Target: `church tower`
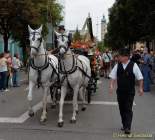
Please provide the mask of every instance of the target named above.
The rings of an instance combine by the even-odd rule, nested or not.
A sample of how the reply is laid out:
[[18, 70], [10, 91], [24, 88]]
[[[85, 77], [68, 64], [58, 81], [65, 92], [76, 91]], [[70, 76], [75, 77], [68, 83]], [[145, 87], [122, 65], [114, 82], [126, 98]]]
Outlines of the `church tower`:
[[104, 40], [106, 32], [107, 32], [107, 25], [106, 20], [104, 14], [101, 20], [101, 40]]

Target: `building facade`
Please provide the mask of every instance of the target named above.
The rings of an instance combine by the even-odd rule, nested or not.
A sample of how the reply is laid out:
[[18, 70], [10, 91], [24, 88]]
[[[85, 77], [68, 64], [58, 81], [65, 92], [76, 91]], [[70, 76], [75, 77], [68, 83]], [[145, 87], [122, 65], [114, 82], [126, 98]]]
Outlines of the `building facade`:
[[[13, 41], [14, 40], [10, 39], [8, 41], [8, 49], [13, 57], [14, 55], [14, 54], [18, 53], [20, 56], [21, 60], [23, 60], [23, 52], [21, 47], [19, 47], [18, 43]], [[0, 35], [0, 53], [4, 52], [4, 43], [2, 35]]]

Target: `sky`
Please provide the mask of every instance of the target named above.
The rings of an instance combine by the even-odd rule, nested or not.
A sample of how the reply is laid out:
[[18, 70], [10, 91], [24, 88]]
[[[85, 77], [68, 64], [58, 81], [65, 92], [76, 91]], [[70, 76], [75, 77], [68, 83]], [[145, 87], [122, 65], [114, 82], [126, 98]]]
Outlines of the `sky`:
[[83, 27], [85, 21], [88, 16], [88, 14], [89, 12], [92, 19], [93, 24], [93, 28], [94, 36], [97, 36], [100, 41], [100, 30], [101, 20], [104, 13], [105, 16], [107, 21], [108, 19], [108, 9], [112, 6], [115, 1], [116, 0], [64, 0], [66, 1], [65, 6], [65, 23], [66, 29], [71, 30], [75, 30], [78, 25], [79, 30], [80, 29], [82, 29], [82, 25]]

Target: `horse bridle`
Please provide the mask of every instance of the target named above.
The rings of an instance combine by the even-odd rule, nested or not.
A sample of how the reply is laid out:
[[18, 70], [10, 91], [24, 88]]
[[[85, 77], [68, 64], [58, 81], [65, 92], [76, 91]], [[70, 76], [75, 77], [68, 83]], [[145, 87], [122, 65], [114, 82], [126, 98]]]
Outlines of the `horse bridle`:
[[34, 42], [35, 38], [35, 35], [36, 33], [40, 35], [41, 37], [38, 39], [40, 42], [38, 46], [39, 47], [35, 47], [31, 46], [29, 47], [32, 48], [36, 50], [38, 53], [42, 42], [42, 37], [40, 33], [41, 32], [37, 32], [35, 31], [33, 32], [29, 33], [33, 35], [32, 39]]

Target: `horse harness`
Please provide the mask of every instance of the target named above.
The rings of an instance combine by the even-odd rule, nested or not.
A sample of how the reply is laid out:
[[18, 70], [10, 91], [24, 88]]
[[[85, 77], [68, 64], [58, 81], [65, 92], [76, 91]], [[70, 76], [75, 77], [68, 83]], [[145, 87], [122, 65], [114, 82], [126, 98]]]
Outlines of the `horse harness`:
[[[78, 68], [82, 73], [83, 75], [90, 79], [92, 78], [87, 74], [87, 70], [88, 70], [87, 68], [85, 73], [84, 68], [82, 61], [77, 58], [74, 54], [68, 54], [71, 55], [73, 60], [73, 64], [71, 69], [67, 71], [65, 68], [65, 65], [63, 61], [62, 60], [62, 64], [61, 65], [60, 59], [61, 59], [59, 55], [58, 71], [59, 73], [63, 75], [62, 79], [60, 81], [60, 85], [64, 83], [62, 82], [66, 81], [64, 80], [67, 79], [67, 83], [70, 89], [72, 89], [71, 85], [68, 78], [68, 75], [73, 74]], [[81, 69], [81, 67], [77, 65], [78, 61], [81, 63], [82, 67]], [[62, 67], [64, 67], [64, 70], [62, 70]], [[75, 59], [76, 58], [78, 59]]]
[[[41, 54], [37, 56], [45, 55], [45, 64], [44, 65], [39, 67], [37, 66], [35, 66], [34, 62], [34, 58], [30, 58], [29, 63], [29, 67], [30, 67], [37, 71], [38, 72], [37, 83], [38, 89], [41, 85], [42, 87], [41, 76], [41, 72], [49, 67], [49, 64], [53, 69], [51, 76], [51, 80], [52, 78], [54, 74], [54, 73], [58, 75], [57, 71], [56, 70], [52, 64], [53, 63], [49, 63], [51, 62], [51, 58], [48, 57], [46, 52], [45, 50], [45, 54]], [[32, 46], [29, 47], [32, 48], [36, 50], [38, 53], [39, 51], [39, 49], [41, 45], [42, 41], [42, 38], [43, 37], [39, 38], [40, 43], [38, 47], [37, 48]], [[35, 32], [30, 33], [33, 35], [32, 39], [34, 42], [35, 38], [35, 35], [36, 33], [39, 34], [41, 33], [35, 31]]]
[[[42, 41], [42, 37], [39, 38], [40, 43], [38, 47], [37, 48], [32, 46], [29, 47], [32, 48], [36, 50], [38, 53], [39, 51], [39, 49], [41, 45]], [[35, 31], [33, 32], [29, 33], [33, 35], [32, 39], [34, 42], [35, 38], [35, 35], [36, 33], [40, 35], [41, 36], [40, 32]]]
[[38, 89], [41, 85], [42, 86], [41, 78], [41, 74], [43, 70], [47, 69], [49, 66], [50, 65], [51, 66], [53, 70], [51, 76], [51, 80], [54, 74], [58, 75], [57, 71], [56, 70], [52, 64], [53, 63], [49, 63], [51, 62], [51, 58], [48, 57], [46, 53], [45, 55], [46, 57], [45, 60], [45, 64], [42, 66], [41, 67], [35, 66], [34, 61], [33, 57], [32, 59], [31, 57], [29, 61], [29, 66], [38, 72], [37, 79], [37, 83]]

